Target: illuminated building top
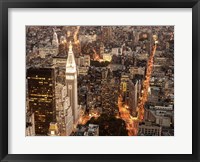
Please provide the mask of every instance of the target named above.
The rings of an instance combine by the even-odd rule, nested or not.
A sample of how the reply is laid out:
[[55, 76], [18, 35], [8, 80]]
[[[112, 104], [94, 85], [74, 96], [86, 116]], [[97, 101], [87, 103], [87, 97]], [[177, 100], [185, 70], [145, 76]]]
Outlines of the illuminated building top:
[[72, 44], [71, 41], [70, 41], [68, 54], [66, 66], [66, 73], [75, 73], [76, 71], [76, 65], [74, 55], [72, 48]]

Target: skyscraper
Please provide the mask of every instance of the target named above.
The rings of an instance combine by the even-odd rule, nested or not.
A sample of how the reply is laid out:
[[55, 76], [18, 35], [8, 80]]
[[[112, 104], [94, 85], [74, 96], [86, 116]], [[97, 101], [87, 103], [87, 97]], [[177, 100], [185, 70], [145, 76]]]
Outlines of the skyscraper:
[[52, 46], [54, 46], [58, 48], [59, 45], [57, 33], [56, 33], [54, 29], [54, 32], [52, 42]]
[[136, 114], [136, 110], [138, 102], [139, 95], [137, 94], [139, 94], [138, 91], [138, 80], [136, 79], [131, 79], [133, 80], [130, 79], [128, 83], [129, 95], [128, 106], [131, 112], [132, 116], [136, 117], [134, 116], [138, 115]]
[[50, 122], [55, 122], [56, 118], [55, 109], [55, 90], [54, 82], [55, 84], [54, 77], [54, 69], [48, 68], [29, 68], [27, 71], [28, 86], [28, 90], [29, 106], [31, 112], [34, 113], [35, 117], [35, 131], [36, 135], [47, 135], [49, 127]]
[[78, 98], [77, 91], [77, 72], [75, 60], [73, 51], [72, 50], [72, 46], [71, 42], [70, 42], [66, 66], [66, 80], [67, 94], [69, 98], [70, 102], [70, 105], [72, 109], [73, 118], [73, 122], [75, 126], [78, 123], [79, 115], [78, 103], [77, 98]]

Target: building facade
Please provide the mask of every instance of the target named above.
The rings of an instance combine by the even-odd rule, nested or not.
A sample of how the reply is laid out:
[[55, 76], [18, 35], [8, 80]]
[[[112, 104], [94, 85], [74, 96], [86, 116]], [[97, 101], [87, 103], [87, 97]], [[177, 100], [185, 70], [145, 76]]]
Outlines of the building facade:
[[72, 50], [72, 45], [70, 41], [68, 56], [67, 58], [66, 69], [66, 80], [67, 94], [69, 98], [71, 109], [72, 107], [73, 121], [74, 125], [76, 125], [78, 123], [79, 117], [78, 98], [77, 89], [77, 69], [75, 61], [74, 54]]
[[55, 89], [54, 82], [55, 84], [54, 77], [54, 69], [50, 68], [29, 68], [27, 71], [28, 86], [28, 90], [29, 106], [31, 112], [34, 113], [35, 125], [35, 134], [38, 135], [47, 135], [50, 123], [55, 121], [56, 119], [55, 104]]
[[161, 136], [162, 128], [162, 127], [158, 125], [154, 125], [149, 122], [150, 123], [146, 122], [145, 124], [139, 124], [138, 129], [138, 136]]

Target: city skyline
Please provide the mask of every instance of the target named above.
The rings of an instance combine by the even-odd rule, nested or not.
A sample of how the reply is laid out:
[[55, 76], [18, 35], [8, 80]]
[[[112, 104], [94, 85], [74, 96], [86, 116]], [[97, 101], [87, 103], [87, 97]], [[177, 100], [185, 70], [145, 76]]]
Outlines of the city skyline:
[[174, 26], [26, 26], [26, 96], [26, 136], [174, 136]]

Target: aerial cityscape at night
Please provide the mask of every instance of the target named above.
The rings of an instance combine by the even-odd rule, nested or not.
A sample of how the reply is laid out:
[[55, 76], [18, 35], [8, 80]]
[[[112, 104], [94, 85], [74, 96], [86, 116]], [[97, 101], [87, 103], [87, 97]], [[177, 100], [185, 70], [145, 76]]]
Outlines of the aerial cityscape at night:
[[174, 136], [174, 26], [26, 26], [26, 121], [25, 125], [26, 129], [25, 135], [28, 136]]

